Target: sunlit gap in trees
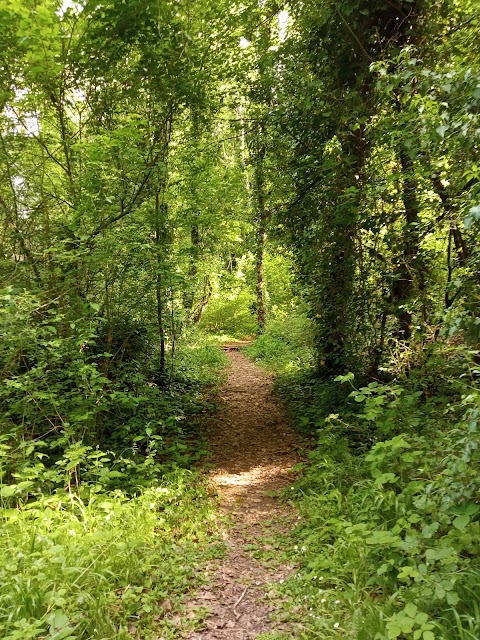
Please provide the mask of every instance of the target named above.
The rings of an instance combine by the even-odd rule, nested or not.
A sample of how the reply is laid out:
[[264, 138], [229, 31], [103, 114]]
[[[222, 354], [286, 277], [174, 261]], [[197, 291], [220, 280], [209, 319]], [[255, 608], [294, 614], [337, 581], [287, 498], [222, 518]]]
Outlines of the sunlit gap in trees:
[[278, 15], [278, 23], [279, 31], [278, 36], [281, 43], [286, 39], [289, 19], [289, 14], [288, 10], [281, 10]]
[[59, 8], [56, 13], [59, 17], [63, 17], [64, 14], [71, 8], [77, 15], [83, 8], [82, 4], [73, 0], [62, 0], [61, 4]]
[[[289, 14], [288, 10], [281, 10], [278, 14], [277, 18], [278, 30], [278, 39], [280, 43], [284, 42], [287, 36], [288, 25], [289, 19]], [[247, 48], [250, 44], [250, 41], [246, 38], [242, 36], [239, 41], [239, 46], [243, 49]], [[278, 46], [274, 45], [270, 47], [270, 50], [277, 50]]]

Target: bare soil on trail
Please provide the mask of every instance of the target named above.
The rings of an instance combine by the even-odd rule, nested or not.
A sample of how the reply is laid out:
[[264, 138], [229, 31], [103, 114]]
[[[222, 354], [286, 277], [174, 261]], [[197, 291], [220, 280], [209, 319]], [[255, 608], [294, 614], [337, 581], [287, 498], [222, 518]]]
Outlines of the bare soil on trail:
[[[279, 607], [279, 598], [273, 584], [283, 581], [294, 568], [281, 564], [272, 545], [272, 534], [281, 534], [291, 528], [296, 515], [291, 507], [277, 498], [278, 493], [294, 482], [293, 468], [300, 460], [300, 439], [293, 434], [278, 402], [272, 392], [273, 383], [270, 377], [239, 352], [237, 345], [224, 345], [231, 364], [227, 381], [221, 393], [222, 407], [218, 417], [209, 425], [208, 436], [212, 453], [213, 470], [210, 479], [212, 490], [218, 493], [220, 508], [233, 524], [226, 531], [227, 552], [225, 558], [209, 570], [209, 584], [203, 587], [187, 606], [191, 611], [205, 606], [210, 610], [204, 624], [204, 630], [191, 633], [187, 640], [250, 640], [266, 632], [291, 630], [289, 623], [271, 619]], [[252, 552], [253, 545], [273, 557], [268, 563], [254, 558]]]

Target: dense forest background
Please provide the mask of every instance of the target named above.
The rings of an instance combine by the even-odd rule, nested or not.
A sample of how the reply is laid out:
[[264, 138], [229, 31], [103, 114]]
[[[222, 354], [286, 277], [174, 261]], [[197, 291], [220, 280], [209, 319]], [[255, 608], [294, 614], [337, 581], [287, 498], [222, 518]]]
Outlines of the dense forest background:
[[[230, 2], [222, 0], [106, 0], [102, 1], [4, 0], [0, 2], [0, 226], [1, 370], [0, 493], [1, 497], [0, 626], [3, 638], [130, 638], [129, 622], [134, 617], [148, 639], [155, 623], [167, 637], [177, 637], [166, 619], [154, 620], [154, 601], [180, 599], [193, 578], [193, 568], [221, 551], [202, 542], [215, 536], [213, 506], [195, 470], [205, 453], [200, 418], [213, 411], [215, 390], [222, 381], [224, 358], [216, 346], [224, 338], [258, 337], [247, 353], [277, 374], [278, 388], [298, 428], [317, 442], [293, 495], [304, 518], [289, 549], [303, 569], [285, 590], [292, 602], [310, 601], [314, 615], [293, 604], [290, 616], [303, 615], [303, 638], [416, 639], [474, 640], [480, 637], [478, 386], [480, 331], [480, 38], [480, 9], [476, 0], [329, 0]], [[145, 589], [145, 581], [160, 561], [164, 575]], [[329, 589], [337, 595], [327, 607], [319, 602]]]

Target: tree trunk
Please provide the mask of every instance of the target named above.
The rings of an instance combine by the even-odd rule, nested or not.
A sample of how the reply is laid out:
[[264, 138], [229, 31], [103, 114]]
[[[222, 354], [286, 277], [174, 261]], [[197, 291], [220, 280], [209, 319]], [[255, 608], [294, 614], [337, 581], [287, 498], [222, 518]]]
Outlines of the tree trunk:
[[264, 256], [266, 236], [267, 215], [265, 203], [265, 190], [264, 161], [266, 150], [264, 144], [261, 144], [259, 149], [254, 158], [254, 184], [256, 211], [256, 291], [257, 317], [258, 333], [264, 332], [266, 318], [264, 292]]
[[163, 267], [161, 257], [161, 218], [163, 210], [166, 206], [164, 203], [160, 204], [160, 194], [157, 192], [155, 196], [155, 234], [156, 254], [157, 268], [155, 292], [156, 294], [157, 318], [157, 324], [159, 340], [160, 357], [159, 368], [160, 375], [164, 375], [165, 371], [165, 332], [163, 316], [163, 293], [162, 271]]
[[449, 220], [450, 224], [449, 234], [452, 238], [454, 243], [457, 256], [458, 263], [461, 267], [465, 267], [470, 257], [470, 252], [459, 229], [450, 196], [449, 195], [439, 176], [435, 175], [432, 179], [435, 190], [442, 203], [444, 211], [442, 218], [445, 217]]
[[213, 292], [213, 288], [208, 276], [206, 275], [204, 285], [204, 291], [203, 295], [202, 300], [193, 317], [193, 323], [198, 325], [206, 308], [210, 300], [211, 296]]
[[191, 248], [190, 263], [188, 273], [189, 281], [188, 288], [185, 292], [183, 298], [183, 302], [186, 318], [186, 322], [189, 322], [194, 312], [195, 296], [196, 284], [195, 280], [198, 273], [198, 265], [200, 242], [200, 233], [197, 225], [192, 225], [190, 232], [191, 244]]
[[419, 228], [418, 230], [420, 207], [416, 197], [417, 185], [414, 175], [414, 168], [413, 163], [402, 145], [399, 150], [399, 154], [403, 183], [401, 195], [404, 207], [405, 222], [403, 232], [403, 242], [402, 253], [399, 260], [397, 275], [392, 288], [392, 299], [395, 306], [399, 325], [398, 336], [401, 341], [408, 342], [412, 333], [412, 314], [408, 306], [414, 296], [415, 288], [415, 273], [421, 289], [423, 278], [420, 273], [419, 256]]
[[[352, 307], [352, 297], [354, 289], [356, 266], [356, 255], [355, 238], [360, 202], [361, 184], [367, 146], [367, 142], [364, 133], [364, 127], [360, 127], [354, 136], [347, 134], [342, 141], [342, 154], [341, 158], [342, 174], [337, 186], [331, 189], [331, 205], [319, 212], [318, 217], [323, 221], [318, 250], [318, 282], [314, 296], [317, 322], [317, 337], [316, 341], [319, 372], [321, 376], [332, 376], [344, 373], [351, 368], [350, 354], [353, 350], [352, 337], [352, 329], [355, 319]], [[323, 180], [328, 181], [329, 176], [327, 172]]]

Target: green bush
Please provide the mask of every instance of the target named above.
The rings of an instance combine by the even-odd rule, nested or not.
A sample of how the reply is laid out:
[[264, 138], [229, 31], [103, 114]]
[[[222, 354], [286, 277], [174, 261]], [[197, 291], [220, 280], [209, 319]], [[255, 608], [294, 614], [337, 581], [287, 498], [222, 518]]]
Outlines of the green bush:
[[[175, 619], [182, 597], [202, 580], [201, 569], [207, 559], [219, 553], [214, 510], [201, 477], [184, 469], [205, 453], [200, 443], [196, 416], [213, 408], [205, 388], [215, 386], [222, 378], [226, 359], [213, 340], [192, 336], [177, 349], [177, 369], [156, 383], [153, 364], [141, 360], [148, 350], [148, 334], [141, 333], [124, 348], [114, 343], [111, 354], [105, 352], [105, 327], [96, 305], [85, 305], [84, 314], [74, 322], [67, 321], [54, 302], [44, 306], [35, 295], [10, 289], [2, 293], [1, 321], [9, 329], [0, 346], [0, 405], [3, 411], [0, 439], [0, 636], [6, 640], [29, 639], [69, 640], [144, 637], [178, 637]], [[116, 333], [122, 344], [135, 326], [124, 321]], [[185, 624], [195, 624], [184, 615]]]
[[[464, 414], [455, 426], [437, 421], [423, 425], [424, 435], [413, 432], [399, 434], [388, 440], [377, 442], [366, 456], [352, 454], [338, 415], [332, 416], [324, 429], [320, 430], [318, 448], [313, 451], [307, 472], [296, 488], [302, 521], [295, 534], [295, 541], [303, 571], [289, 588], [296, 599], [300, 594], [308, 601], [310, 638], [322, 633], [326, 637], [356, 637], [363, 639], [393, 640], [397, 638], [451, 639], [476, 638], [480, 629], [479, 597], [463, 598], [479, 578], [480, 490], [479, 472], [480, 458], [477, 446], [480, 399], [478, 394], [469, 394], [464, 401]], [[400, 402], [397, 407], [397, 418], [402, 417], [403, 408]]]
[[480, 450], [478, 446], [480, 395], [474, 384], [476, 374], [464, 350], [446, 345], [428, 349], [422, 369], [413, 370], [408, 377], [356, 384], [352, 373], [333, 380], [319, 380], [312, 369], [287, 367], [292, 361], [292, 345], [281, 339], [281, 328], [273, 341], [269, 333], [248, 350], [280, 374], [279, 389], [299, 429], [317, 432], [317, 444], [304, 464], [304, 475], [289, 492], [299, 508], [299, 525], [291, 536], [290, 562], [299, 564], [300, 570], [283, 585], [289, 617], [301, 623], [296, 638], [356, 638], [360, 640], [471, 640], [480, 637], [480, 599], [477, 591], [480, 577]]
[[199, 383], [204, 386], [209, 386], [216, 385], [223, 381], [225, 368], [229, 361], [219, 346], [218, 340], [199, 331], [194, 331], [189, 333], [181, 344], [177, 354], [176, 365], [176, 370], [177, 374], [193, 383]]
[[[0, 440], [5, 448], [2, 471], [4, 482], [20, 477], [48, 492], [69, 483], [74, 474], [83, 478], [98, 474], [98, 466], [102, 468], [102, 487], [109, 490], [118, 487], [131, 492], [154, 483], [158, 475], [178, 465], [187, 466], [205, 452], [191, 439], [198, 434], [195, 416], [212, 408], [211, 400], [205, 396], [205, 388], [220, 382], [226, 359], [213, 340], [193, 334], [180, 342], [173, 371], [157, 382], [154, 362], [143, 361], [149, 354], [148, 336], [131, 322], [123, 319], [115, 327], [111, 353], [106, 352], [105, 323], [98, 315], [97, 305], [85, 305], [84, 315], [74, 322], [68, 322], [53, 302], [44, 306], [36, 296], [27, 292], [8, 289], [1, 294], [1, 318], [8, 331], [0, 346], [0, 407], [3, 413]], [[102, 456], [107, 462], [99, 466]]]
[[257, 338], [253, 345], [245, 349], [248, 355], [268, 369], [274, 371], [279, 375], [301, 371], [308, 370], [313, 362], [313, 330], [311, 321], [304, 315], [292, 315], [284, 318], [275, 319], [268, 322], [264, 333]]
[[224, 334], [234, 338], [240, 339], [255, 333], [257, 329], [255, 313], [255, 299], [253, 293], [247, 289], [242, 289], [238, 291], [226, 292], [220, 294], [214, 295], [205, 312], [200, 323], [200, 328], [209, 333], [218, 334]]

